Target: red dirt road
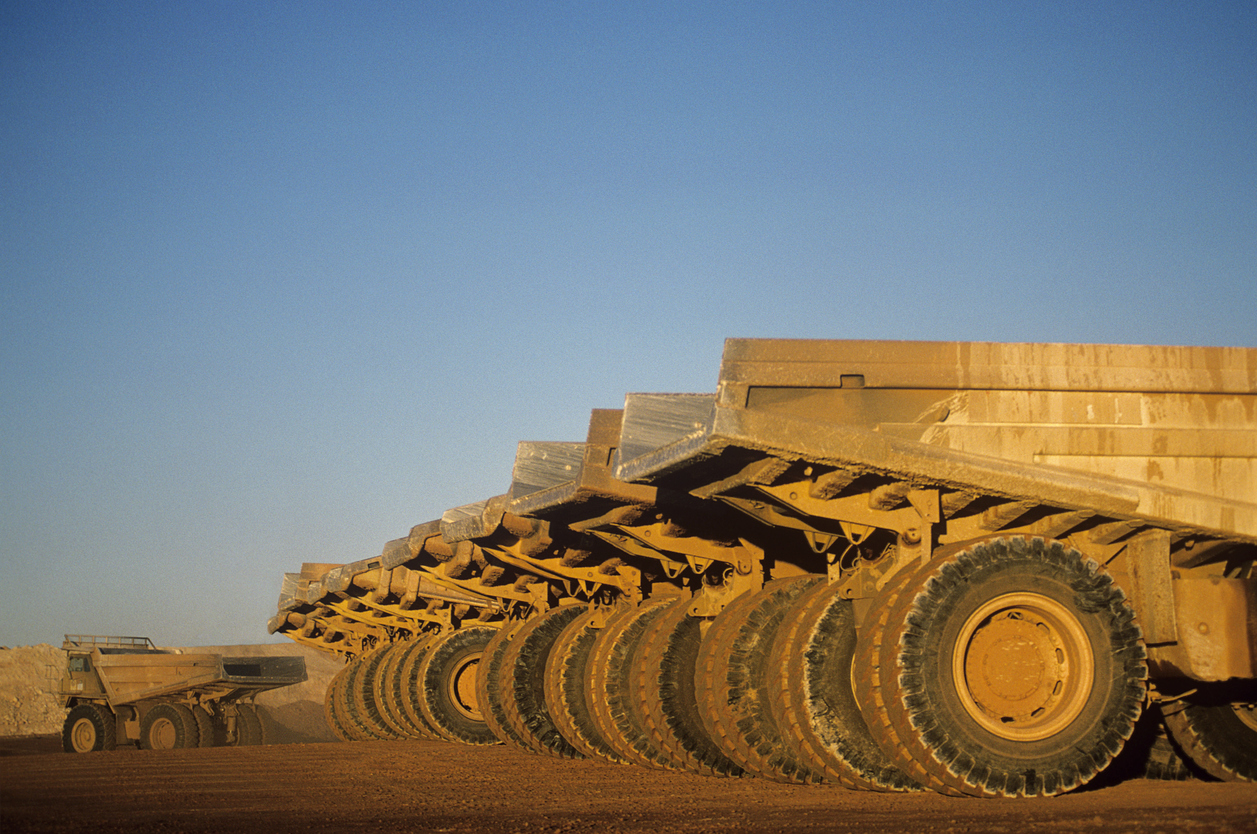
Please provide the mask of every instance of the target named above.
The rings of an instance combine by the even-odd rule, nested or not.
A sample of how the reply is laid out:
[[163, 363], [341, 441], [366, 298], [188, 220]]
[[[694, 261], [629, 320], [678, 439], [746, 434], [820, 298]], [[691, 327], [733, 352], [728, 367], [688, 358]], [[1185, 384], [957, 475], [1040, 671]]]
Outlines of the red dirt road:
[[373, 831], [474, 832], [731, 832], [1010, 832], [1018, 834], [1041, 832], [1212, 832], [1257, 831], [1257, 784], [1137, 781], [1045, 800], [965, 800], [931, 794], [881, 795], [824, 787], [793, 787], [751, 779], [724, 780], [583, 761], [559, 761], [502, 747], [478, 748], [427, 742], [369, 742], [159, 751], [124, 750], [78, 755], [60, 753], [59, 739], [0, 739], [0, 828], [6, 834], [21, 832], [235, 832], [324, 834]]

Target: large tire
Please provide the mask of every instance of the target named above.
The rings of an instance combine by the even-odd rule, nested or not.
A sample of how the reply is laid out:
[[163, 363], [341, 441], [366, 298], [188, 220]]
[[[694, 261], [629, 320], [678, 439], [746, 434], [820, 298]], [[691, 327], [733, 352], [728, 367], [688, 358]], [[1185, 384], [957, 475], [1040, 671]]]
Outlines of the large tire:
[[724, 667], [726, 660], [721, 654], [729, 649], [724, 635], [735, 630], [745, 617], [757, 592], [750, 592], [739, 596], [726, 606], [708, 626], [702, 640], [696, 660], [695, 679], [696, 701], [705, 732], [728, 758], [749, 775], [756, 773], [744, 753], [734, 742], [727, 729], [735, 720], [729, 712], [731, 700]]
[[381, 706], [376, 698], [376, 682], [383, 665], [395, 647], [393, 643], [383, 643], [362, 656], [360, 668], [352, 679], [348, 694], [349, 698], [347, 702], [349, 712], [367, 731], [373, 737], [384, 740], [399, 740], [403, 735], [392, 729], [381, 713]]
[[768, 666], [771, 686], [770, 699], [775, 720], [786, 742], [799, 759], [824, 772], [827, 780], [855, 789], [881, 791], [918, 790], [916, 784], [890, 762], [867, 728], [852, 686], [852, 665], [856, 644], [854, 605], [838, 594], [838, 586], [821, 582], [800, 596], [786, 614], [775, 639]]
[[421, 704], [423, 697], [422, 687], [419, 677], [419, 667], [436, 640], [436, 635], [425, 634], [413, 643], [400, 663], [397, 684], [397, 696], [404, 715], [411, 729], [427, 740], [439, 741], [445, 739], [428, 721], [424, 716]]
[[363, 680], [360, 692], [362, 708], [393, 738], [412, 738], [408, 729], [388, 707], [386, 694], [397, 674], [397, 663], [406, 652], [407, 643], [390, 643], [384, 651], [377, 655], [370, 671]]
[[420, 705], [424, 717], [447, 740], [473, 745], [491, 745], [499, 742], [484, 720], [476, 695], [477, 667], [487, 645], [499, 629], [485, 626], [476, 626], [452, 631], [437, 638], [418, 666], [418, 678], [423, 696]]
[[567, 625], [587, 614], [588, 606], [584, 604], [568, 604], [553, 608], [526, 621], [505, 647], [502, 653], [499, 681], [499, 695], [509, 726], [533, 752], [560, 758], [584, 758], [581, 754], [559, 731], [547, 707], [545, 697], [545, 678], [548, 660], [555, 642]]
[[[866, 728], [882, 752], [882, 758], [893, 761], [894, 756], [885, 752], [898, 749], [902, 744], [896, 728], [889, 720], [885, 697], [894, 691], [894, 686], [883, 682], [881, 662], [883, 644], [892, 631], [891, 623], [901, 622], [908, 614], [901, 593], [919, 575], [942, 563], [939, 557], [926, 565], [906, 568], [892, 578], [872, 601], [872, 608], [859, 629], [850, 676], [852, 689]], [[963, 796], [960, 792], [936, 784], [933, 789], [946, 793]], [[908, 776], [907, 783], [921, 787]], [[891, 771], [903, 772], [892, 763]]]
[[346, 727], [345, 720], [340, 711], [336, 692], [351, 667], [347, 664], [334, 675], [327, 687], [324, 699], [324, 712], [326, 723], [335, 736], [342, 741], [352, 741], [356, 739]]
[[653, 741], [634, 705], [636, 700], [630, 686], [630, 674], [645, 631], [652, 621], [662, 614], [669, 598], [656, 598], [613, 614], [598, 635], [591, 650], [586, 695], [598, 731], [621, 759], [646, 767], [678, 769]]
[[716, 617], [701, 645], [697, 660], [697, 700], [705, 727], [726, 754], [748, 772], [777, 781], [801, 784], [824, 782], [824, 772], [810, 767], [806, 760], [794, 754], [772, 717], [768, 665], [772, 642], [787, 609], [798, 596], [819, 580], [815, 576], [774, 579], [758, 591], [738, 598]]
[[598, 730], [588, 698], [587, 686], [589, 661], [593, 647], [600, 631], [581, 617], [570, 622], [556, 639], [546, 665], [546, 705], [557, 729], [571, 745], [588, 758], [620, 763], [627, 763], [611, 746]]
[[1181, 756], [1163, 727], [1161, 731], [1155, 736], [1148, 751], [1141, 776], [1146, 779], [1169, 781], [1186, 781], [1198, 778], [1186, 760]]
[[332, 690], [335, 711], [350, 739], [355, 741], [376, 740], [375, 736], [356, 718], [352, 706], [352, 688], [355, 679], [361, 672], [364, 655], [360, 655], [350, 660], [338, 680], [334, 679]]
[[258, 746], [266, 743], [266, 729], [260, 713], [261, 708], [250, 704], [236, 703], [235, 707], [236, 711], [236, 733], [235, 746]]
[[1035, 538], [1011, 537], [987, 540], [936, 562], [903, 589], [907, 616], [892, 622], [880, 652], [881, 680], [888, 717], [902, 744], [887, 752], [906, 773], [926, 785], [975, 796], [1027, 796], [1059, 794], [1080, 787], [1102, 770], [1120, 751], [1140, 715], [1146, 690], [1147, 672], [1142, 634], [1123, 593], [1097, 564], [1062, 544]]
[[695, 684], [696, 663], [702, 639], [703, 619], [688, 615], [692, 599], [686, 595], [668, 603], [665, 611], [652, 623], [643, 636], [639, 660], [632, 668], [629, 686], [635, 694], [637, 711], [644, 716], [643, 724], [655, 743], [675, 767], [704, 775], [719, 776], [741, 776], [745, 771], [723, 753], [707, 732], [698, 708]]
[[423, 737], [410, 724], [400, 703], [400, 671], [402, 663], [414, 644], [409, 641], [394, 644], [387, 660], [377, 676], [374, 694], [382, 716], [391, 728], [403, 739], [418, 739]]
[[477, 671], [477, 697], [484, 720], [496, 737], [505, 744], [524, 750], [530, 750], [528, 743], [518, 734], [509, 721], [500, 686], [503, 656], [507, 647], [524, 625], [524, 620], [515, 620], [504, 624], [486, 646]]
[[372, 697], [381, 721], [400, 739], [409, 739], [414, 737], [408, 727], [407, 723], [394, 711], [389, 699], [388, 694], [396, 680], [398, 665], [410, 645], [402, 642], [396, 642], [386, 651], [373, 679]]
[[373, 665], [378, 656], [389, 648], [390, 644], [382, 644], [374, 647], [355, 658], [338, 694], [341, 696], [338, 706], [347, 723], [352, 726], [352, 730], [361, 740], [392, 740], [396, 738], [392, 732], [387, 730], [377, 717], [373, 717], [364, 707], [362, 691], [366, 677], [372, 670]]
[[276, 725], [268, 709], [263, 705], [254, 703], [249, 705], [256, 717], [259, 731], [258, 744], [263, 745], [273, 744], [276, 736]]
[[407, 739], [432, 739], [432, 734], [421, 726], [415, 726], [404, 707], [404, 677], [407, 661], [413, 654], [418, 644], [428, 639], [425, 634], [416, 639], [396, 644], [388, 661], [377, 677], [376, 697], [382, 708], [381, 714], [385, 716], [391, 728]]
[[106, 707], [91, 703], [78, 704], [71, 709], [64, 723], [62, 736], [64, 752], [80, 753], [115, 749], [117, 744], [116, 727], [116, 716]]
[[198, 730], [198, 747], [211, 747], [216, 745], [216, 733], [213, 718], [209, 711], [204, 706], [196, 705], [190, 708]]
[[1245, 703], [1213, 702], [1203, 699], [1165, 706], [1165, 723], [1173, 739], [1193, 763], [1212, 777], [1225, 781], [1257, 781], [1257, 704], [1250, 700], [1255, 693], [1249, 691]]
[[1181, 755], [1169, 736], [1163, 718], [1160, 705], [1152, 704], [1144, 712], [1121, 752], [1105, 770], [1088, 787], [1093, 789], [1111, 786], [1132, 779], [1149, 779], [1167, 781], [1180, 781], [1200, 778], [1195, 768]]
[[140, 723], [140, 748], [147, 750], [178, 749], [194, 747], [198, 744], [197, 725], [191, 712], [186, 706], [168, 703], [160, 703], [150, 708], [144, 715]]
[[364, 741], [377, 739], [357, 717], [352, 708], [352, 699], [351, 690], [356, 678], [361, 673], [363, 656], [359, 656], [350, 661], [344, 669], [334, 677], [329, 689], [333, 702], [333, 711], [349, 741]]

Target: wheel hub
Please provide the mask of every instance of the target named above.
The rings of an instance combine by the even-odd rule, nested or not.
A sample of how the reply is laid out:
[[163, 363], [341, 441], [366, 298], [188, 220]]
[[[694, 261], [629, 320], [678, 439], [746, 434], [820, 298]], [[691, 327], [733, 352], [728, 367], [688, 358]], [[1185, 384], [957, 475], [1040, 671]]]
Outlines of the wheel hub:
[[173, 722], [165, 718], [159, 718], [153, 724], [150, 731], [150, 737], [153, 749], [174, 749], [177, 741], [177, 731]]
[[80, 719], [74, 725], [71, 730], [72, 745], [77, 752], [85, 752], [92, 751], [95, 747], [97, 736], [95, 725], [90, 720]]
[[476, 721], [483, 720], [476, 691], [476, 681], [481, 655], [478, 653], [461, 661], [449, 678], [448, 694], [453, 705], [465, 716]]
[[1027, 593], [1006, 594], [984, 604], [965, 621], [953, 652], [953, 673], [960, 700], [967, 712], [985, 729], [1002, 738], [1019, 741], [1033, 741], [1049, 737], [1067, 727], [1082, 711], [1092, 687], [1094, 663], [1089, 640], [1077, 618], [1064, 606], [1046, 595]]

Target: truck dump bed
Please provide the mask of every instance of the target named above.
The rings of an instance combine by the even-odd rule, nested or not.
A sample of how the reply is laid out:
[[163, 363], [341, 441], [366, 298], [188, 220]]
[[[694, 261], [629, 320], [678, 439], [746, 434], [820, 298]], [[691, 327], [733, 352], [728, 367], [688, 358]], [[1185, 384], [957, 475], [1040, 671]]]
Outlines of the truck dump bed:
[[147, 638], [99, 638], [83, 635], [66, 635], [66, 649], [90, 650], [90, 664], [94, 667], [111, 705], [118, 706], [191, 694], [206, 696], [237, 698], [306, 681], [307, 677], [304, 658], [299, 656], [252, 657], [226, 657], [214, 654], [185, 654], [155, 648]]
[[771, 454], [844, 468], [855, 475], [877, 475], [931, 485], [1153, 521], [1186, 533], [1209, 533], [1257, 542], [1257, 352], [1253, 349], [1029, 344], [758, 340], [728, 340], [721, 368], [718, 393], [708, 403], [690, 396], [629, 395], [616, 476], [624, 481], [711, 483], [708, 473], [728, 473], [734, 464]]

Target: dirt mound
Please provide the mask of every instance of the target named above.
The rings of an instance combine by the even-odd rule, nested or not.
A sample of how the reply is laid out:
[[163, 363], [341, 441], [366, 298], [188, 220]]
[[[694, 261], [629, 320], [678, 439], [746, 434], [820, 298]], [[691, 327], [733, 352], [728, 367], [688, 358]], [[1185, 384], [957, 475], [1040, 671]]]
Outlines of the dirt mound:
[[58, 683], [65, 666], [65, 654], [61, 649], [47, 644], [0, 649], [0, 736], [28, 736], [60, 733], [66, 713], [61, 698], [57, 693]]
[[[60, 735], [66, 714], [57, 686], [65, 668], [65, 652], [58, 647], [41, 645], [0, 649], [0, 737]], [[266, 707], [271, 719], [269, 739], [279, 743], [336, 741], [323, 717], [323, 700], [328, 681], [344, 664], [339, 659], [321, 652], [293, 644], [184, 647], [187, 653], [214, 653], [229, 656], [258, 656], [299, 655], [305, 657], [308, 677], [307, 682], [266, 692], [257, 697], [257, 703]]]

